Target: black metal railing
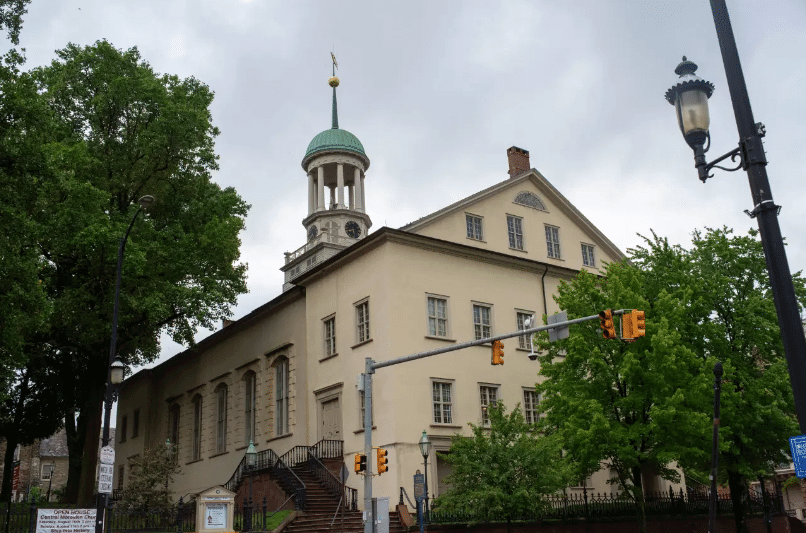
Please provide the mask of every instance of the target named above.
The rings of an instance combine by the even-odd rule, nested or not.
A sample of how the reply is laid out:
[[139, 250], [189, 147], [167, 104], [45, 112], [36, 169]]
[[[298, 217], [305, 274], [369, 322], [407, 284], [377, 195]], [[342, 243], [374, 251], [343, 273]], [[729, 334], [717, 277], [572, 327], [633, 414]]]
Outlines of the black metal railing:
[[357, 490], [343, 484], [314, 454], [314, 450], [309, 450], [307, 466], [312, 473], [328, 492], [334, 497], [340, 499], [346, 510], [357, 510]]
[[343, 441], [339, 440], [332, 440], [322, 439], [314, 445], [310, 447], [311, 452], [319, 459], [343, 458]]
[[[615, 518], [625, 518], [634, 519], [638, 514], [637, 504], [633, 499], [619, 495], [595, 493], [588, 494], [586, 490], [583, 494], [556, 495], [543, 498], [541, 507], [531, 512], [516, 516], [500, 516], [480, 515], [476, 509], [446, 509], [441, 506], [438, 499], [433, 501], [429, 517], [429, 523], [464, 523], [498, 521], [534, 521], [544, 519], [569, 520], [584, 519], [595, 521], [609, 520]], [[695, 492], [684, 493], [682, 489], [676, 494], [671, 490], [667, 493], [650, 493], [645, 496], [644, 504], [647, 516], [682, 516], [707, 515], [709, 508], [709, 497]], [[748, 513], [758, 515], [765, 512], [762, 494], [757, 491], [748, 491]], [[729, 494], [719, 494], [717, 501], [717, 513], [729, 515], [733, 513], [733, 504]], [[774, 513], [783, 513], [781, 494], [768, 494], [770, 507]]]

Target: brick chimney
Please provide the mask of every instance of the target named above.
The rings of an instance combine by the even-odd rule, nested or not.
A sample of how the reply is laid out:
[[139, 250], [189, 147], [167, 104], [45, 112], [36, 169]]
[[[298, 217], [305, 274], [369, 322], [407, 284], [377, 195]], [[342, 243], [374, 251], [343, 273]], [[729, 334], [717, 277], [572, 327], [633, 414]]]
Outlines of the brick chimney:
[[509, 168], [508, 172], [511, 178], [513, 178], [522, 173], [531, 169], [529, 158], [529, 151], [513, 146], [507, 150]]

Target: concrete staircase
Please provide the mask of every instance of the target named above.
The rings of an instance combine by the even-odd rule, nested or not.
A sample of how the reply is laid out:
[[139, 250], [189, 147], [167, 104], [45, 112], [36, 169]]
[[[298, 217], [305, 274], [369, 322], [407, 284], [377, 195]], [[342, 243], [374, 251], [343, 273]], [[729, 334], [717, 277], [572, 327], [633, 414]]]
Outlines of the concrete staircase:
[[[343, 508], [339, 508], [339, 499], [326, 490], [314, 475], [303, 465], [292, 467], [296, 475], [305, 483], [307, 496], [307, 510], [299, 515], [296, 519], [283, 530], [284, 533], [306, 533], [331, 531], [340, 532], [359, 533], [363, 532], [363, 516], [361, 511], [344, 511], [342, 520], [342, 512]], [[406, 530], [400, 522], [396, 512], [390, 512], [390, 533], [404, 533]]]

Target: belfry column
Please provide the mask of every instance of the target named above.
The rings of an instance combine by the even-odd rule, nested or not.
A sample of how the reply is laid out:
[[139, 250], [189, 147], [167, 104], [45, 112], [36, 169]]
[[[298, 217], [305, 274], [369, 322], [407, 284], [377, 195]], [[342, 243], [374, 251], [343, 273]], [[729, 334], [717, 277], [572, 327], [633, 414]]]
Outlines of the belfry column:
[[353, 182], [352, 184], [347, 185], [348, 189], [348, 208], [352, 210], [356, 209], [355, 208], [354, 199], [355, 186]]
[[313, 171], [308, 171], [308, 213], [309, 215], [313, 213], [315, 209], [315, 187]]
[[363, 205], [364, 207], [366, 202], [365, 195], [365, 177], [363, 173], [361, 173], [360, 180], [360, 194], [361, 198], [362, 210], [363, 212]]
[[337, 208], [341, 209], [345, 207], [344, 198], [344, 167], [343, 163], [337, 163]]
[[320, 165], [317, 169], [317, 206], [316, 210], [321, 211], [325, 210], [324, 167]]
[[364, 211], [363, 192], [363, 177], [361, 171], [358, 167], [355, 167], [354, 172], [354, 179], [353, 183], [355, 207], [356, 211]]

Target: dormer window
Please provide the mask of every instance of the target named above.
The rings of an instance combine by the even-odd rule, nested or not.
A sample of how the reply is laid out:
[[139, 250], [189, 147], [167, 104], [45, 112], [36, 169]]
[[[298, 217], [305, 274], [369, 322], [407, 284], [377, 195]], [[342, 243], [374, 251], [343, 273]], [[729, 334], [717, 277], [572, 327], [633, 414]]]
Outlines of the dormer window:
[[526, 206], [537, 210], [546, 211], [546, 208], [544, 204], [536, 195], [532, 193], [527, 191], [523, 191], [518, 194], [515, 199], [514, 203]]

